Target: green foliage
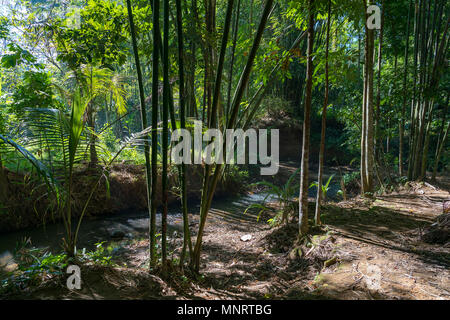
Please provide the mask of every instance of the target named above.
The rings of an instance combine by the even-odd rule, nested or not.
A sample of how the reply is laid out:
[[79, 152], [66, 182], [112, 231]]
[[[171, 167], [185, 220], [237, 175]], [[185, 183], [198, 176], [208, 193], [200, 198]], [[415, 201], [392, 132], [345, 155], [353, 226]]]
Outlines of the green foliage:
[[[326, 202], [327, 196], [327, 192], [328, 192], [330, 188], [330, 184], [333, 178], [334, 178], [334, 174], [328, 178], [328, 179], [326, 183], [321, 185], [322, 193], [324, 202]], [[315, 187], [318, 188], [318, 184], [319, 185], [317, 181], [316, 181], [312, 183], [309, 188]]]
[[112, 101], [119, 116], [126, 113], [126, 102], [127, 92], [125, 88], [125, 78], [118, 74], [107, 68], [97, 67], [91, 64], [92, 65], [83, 65], [75, 71], [69, 74], [68, 80], [72, 79], [76, 80], [76, 84], [82, 87], [82, 94], [85, 100], [86, 99], [90, 101], [87, 101], [93, 105], [97, 105], [103, 102], [107, 99]]
[[45, 72], [25, 71], [21, 83], [18, 84], [12, 96], [12, 102], [10, 106], [11, 110], [20, 118], [23, 116], [27, 108], [49, 108], [60, 107], [59, 103], [54, 97], [50, 75]]
[[354, 172], [353, 172], [346, 174], [343, 176], [344, 184], [347, 186], [354, 182], [359, 180], [360, 178], [360, 172], [356, 171]]
[[111, 260], [112, 259], [112, 255], [111, 255], [114, 249], [114, 247], [110, 245], [105, 248], [104, 244], [107, 242], [103, 241], [95, 244], [96, 248], [94, 251], [87, 251], [84, 249], [80, 254], [79, 252], [78, 258], [81, 262], [88, 263], [92, 263], [102, 265], [111, 265], [113, 264]]
[[11, 139], [0, 134], [0, 140], [7, 144], [11, 146], [25, 158], [37, 171], [38, 175], [44, 178], [45, 181], [50, 190], [57, 194], [58, 190], [58, 184], [54, 178], [51, 170], [34, 156], [32, 153]]
[[41, 64], [37, 63], [36, 58], [28, 51], [22, 48], [15, 43], [10, 43], [7, 45], [9, 53], [3, 54], [1, 60], [1, 66], [4, 68], [13, 68], [19, 66], [23, 64], [34, 67], [40, 69], [45, 68]]
[[13, 260], [17, 266], [15, 271], [11, 271], [3, 275], [3, 276], [0, 280], [0, 295], [4, 294], [21, 292], [31, 286], [37, 286], [43, 281], [52, 277], [64, 274], [64, 270], [67, 266], [67, 256], [64, 254], [53, 254], [45, 249], [31, 247], [31, 240], [26, 238], [17, 243], [16, 247], [13, 253]]
[[270, 97], [265, 98], [263, 104], [260, 111], [264, 113], [260, 116], [262, 117], [266, 116], [273, 121], [283, 122], [288, 126], [291, 122], [294, 126], [297, 121], [292, 118], [293, 113], [293, 108], [290, 102], [280, 97], [272, 96], [268, 96]]
[[[249, 176], [249, 172], [246, 170], [242, 170], [240, 166], [236, 165], [230, 165], [225, 172], [223, 178], [226, 185], [227, 185], [231, 188], [238, 186], [242, 186], [247, 180]], [[240, 190], [236, 190], [237, 193]]]
[[105, 148], [111, 153], [117, 150], [118, 147], [121, 140], [117, 138], [114, 132], [113, 127], [108, 124], [105, 124], [104, 128], [102, 129], [98, 135], [100, 141], [104, 146], [103, 150], [105, 150]]
[[[37, 108], [29, 110], [25, 122], [29, 124], [29, 128], [26, 139], [28, 147], [40, 147], [46, 143], [49, 155], [45, 165], [42, 161], [37, 160], [33, 153], [26, 148], [7, 137], [0, 135], [0, 139], [11, 146], [17, 151], [36, 169], [38, 174], [44, 178], [46, 183], [57, 202], [58, 206], [57, 211], [62, 213], [62, 216], [65, 223], [66, 235], [65, 243], [66, 249], [69, 254], [73, 253], [75, 240], [71, 228], [71, 219], [72, 175], [75, 163], [80, 160], [81, 142], [84, 140], [82, 135], [84, 127], [83, 116], [87, 105], [78, 92], [73, 96], [70, 116], [57, 109], [51, 109]], [[63, 161], [59, 162], [52, 161], [51, 153], [58, 152], [63, 156]], [[57, 175], [67, 182], [62, 189], [56, 178]], [[43, 138], [43, 131], [45, 134]], [[52, 142], [50, 146], [49, 141]]]
[[141, 150], [137, 147], [129, 147], [131, 148], [127, 148], [122, 151], [117, 159], [119, 161], [129, 161], [129, 162], [142, 165], [145, 164], [145, 157], [143, 151]]
[[3, 16], [0, 16], [0, 39], [7, 39], [9, 35], [9, 26], [8, 28], [9, 22], [7, 18]]
[[[87, 159], [88, 139], [99, 150], [100, 162], [105, 167], [100, 175], [104, 178], [112, 161], [128, 161], [144, 165], [143, 141], [148, 140], [148, 132], [140, 132], [142, 114], [155, 120], [157, 111], [139, 114], [138, 91], [134, 77], [137, 67], [130, 54], [129, 32], [124, 1], [112, 0], [95, 0], [60, 2], [20, 0], [11, 5], [6, 3], [8, 17], [0, 17], [1, 60], [0, 81], [0, 146], [2, 165], [26, 173], [26, 183], [37, 172], [49, 186], [49, 192], [40, 197], [55, 194], [59, 212], [66, 218], [67, 241], [74, 250], [76, 240], [70, 220], [72, 209], [83, 215], [87, 210], [70, 204], [72, 193], [70, 178], [75, 167]], [[189, 118], [206, 121], [213, 94], [204, 90], [221, 88], [223, 98], [228, 84], [237, 100], [234, 115], [242, 122], [256, 114], [259, 127], [300, 130], [304, 105], [306, 37], [302, 38], [308, 19], [308, 0], [284, 0], [276, 2], [254, 60], [247, 64], [264, 1], [242, 0], [239, 16], [235, 8], [237, 42], [234, 57], [227, 49], [222, 84], [213, 83], [216, 63], [214, 57], [220, 44], [227, 1], [217, 1], [214, 31], [204, 25], [209, 13], [201, 1], [181, 2], [183, 17], [180, 35], [175, 35], [173, 24], [162, 36], [169, 41], [167, 51], [171, 92], [176, 124], [180, 126], [182, 87], [177, 73], [182, 70], [187, 74], [185, 101]], [[385, 139], [389, 138], [389, 153], [382, 150], [377, 158], [382, 166], [398, 166], [399, 126], [405, 121], [404, 163], [409, 154], [417, 154], [408, 149], [415, 124], [409, 121], [412, 92], [427, 108], [410, 113], [425, 116], [417, 122], [424, 134], [420, 141], [423, 145], [429, 136], [429, 147], [425, 156], [428, 163], [437, 162], [439, 170], [446, 170], [449, 164], [448, 143], [443, 145], [441, 159], [435, 160], [437, 148], [448, 120], [448, 73], [444, 72], [445, 63], [434, 65], [434, 39], [449, 41], [443, 36], [448, 16], [448, 5], [441, 1], [429, 2], [430, 14], [421, 14], [422, 24], [415, 22], [413, 5], [411, 30], [424, 26], [428, 32], [418, 35], [411, 31], [410, 39], [406, 39], [408, 0], [384, 1], [385, 20], [381, 70], [380, 78], [375, 66], [375, 83], [380, 80], [380, 107], [374, 110], [380, 112], [375, 138], [377, 147], [385, 146]], [[365, 47], [363, 2], [359, 0], [331, 1], [331, 35], [328, 58], [330, 83], [326, 138], [326, 161], [337, 155], [342, 166], [360, 154]], [[152, 13], [149, 1], [132, 1], [138, 50], [141, 58], [144, 106], [155, 100], [162, 86], [162, 77], [151, 80], [151, 75], [160, 69], [151, 65], [157, 32], [150, 34]], [[314, 148], [319, 140], [325, 75], [325, 28], [328, 0], [315, 0], [314, 72], [313, 106], [311, 124], [311, 143]], [[298, 191], [291, 177], [283, 187], [261, 181], [278, 204], [272, 223], [284, 221], [294, 205], [292, 199]], [[245, 184], [249, 173], [235, 165], [224, 169], [224, 180], [230, 190], [237, 184]], [[359, 172], [354, 172], [343, 177], [344, 189], [359, 192]], [[220, 101], [218, 115], [221, 128], [231, 114], [225, 101]], [[80, 27], [71, 24], [78, 9], [66, 15], [65, 6], [69, 3], [79, 7]], [[158, 153], [165, 141], [155, 138], [154, 166], [161, 163]], [[176, 40], [185, 40], [181, 48], [184, 65], [180, 66]], [[390, 171], [388, 179], [381, 175], [381, 182], [403, 181]], [[266, 198], [263, 203], [252, 205], [261, 212], [272, 209], [266, 205]], [[409, 40], [409, 61], [404, 61], [405, 41]], [[332, 181], [330, 177], [322, 190], [325, 196]], [[414, 67], [413, 52], [423, 58]], [[251, 68], [255, 71], [244, 78], [240, 72]], [[403, 83], [403, 67], [408, 62], [405, 87]], [[437, 9], [442, 4], [443, 19], [438, 20]], [[378, 45], [380, 32], [375, 33], [375, 49]], [[204, 195], [213, 197], [205, 183]], [[436, 72], [444, 74], [439, 80], [432, 75]], [[413, 45], [425, 43], [425, 51]], [[44, 261], [44, 265], [53, 263], [50, 258]], [[202, 206], [205, 218], [208, 208]], [[374, 103], [378, 91], [375, 84]], [[156, 90], [150, 97], [152, 84]], [[406, 112], [402, 107], [406, 96]]]
[[65, 120], [65, 124], [68, 124], [69, 134], [69, 147], [68, 151], [69, 155], [69, 161], [68, 165], [69, 171], [69, 177], [72, 173], [72, 171], [75, 161], [76, 154], [79, 146], [80, 141], [84, 126], [83, 116], [85, 111], [87, 107], [87, 103], [83, 101], [81, 95], [77, 92], [74, 97], [72, 107], [70, 118], [67, 123], [67, 118], [61, 117]]
[[104, 246], [105, 242], [95, 243], [96, 248], [92, 251], [87, 251], [84, 249], [77, 254], [75, 258], [70, 258], [64, 253], [53, 253], [44, 248], [39, 248], [31, 247], [31, 243], [29, 239], [25, 239], [18, 243], [13, 254], [13, 260], [17, 265], [16, 270], [4, 274], [0, 281], [0, 296], [3, 294], [19, 293], [28, 288], [39, 286], [43, 281], [66, 274], [66, 268], [71, 264], [92, 264], [105, 266], [108, 265], [115, 265], [112, 261], [112, 253], [114, 249], [114, 245]]
[[128, 50], [126, 44], [127, 38], [127, 34], [124, 28], [127, 24], [127, 18], [124, 6], [120, 5], [113, 1], [89, 0], [87, 4], [80, 11], [80, 27], [70, 28], [65, 27], [65, 20], [55, 21], [54, 25], [49, 26], [50, 31], [56, 31], [55, 35], [57, 43], [57, 48], [59, 52], [58, 60], [65, 62], [72, 70], [76, 70], [83, 65], [92, 64], [111, 68], [116, 63], [121, 64], [125, 61]]
[[[245, 215], [250, 209], [259, 209], [257, 221], [261, 215], [265, 211], [275, 211], [276, 213], [275, 217], [268, 220], [268, 223], [273, 226], [284, 222], [288, 222], [288, 217], [289, 213], [294, 211], [295, 205], [293, 201], [293, 197], [297, 194], [299, 187], [298, 185], [293, 185], [294, 180], [298, 175], [301, 169], [302, 168], [298, 168], [289, 178], [285, 184], [280, 187], [267, 181], [263, 181], [252, 184], [255, 186], [263, 186], [267, 188], [266, 195], [261, 204], [253, 204], [248, 207], [244, 212]], [[276, 199], [279, 208], [274, 210], [274, 209], [266, 204], [267, 199]]]

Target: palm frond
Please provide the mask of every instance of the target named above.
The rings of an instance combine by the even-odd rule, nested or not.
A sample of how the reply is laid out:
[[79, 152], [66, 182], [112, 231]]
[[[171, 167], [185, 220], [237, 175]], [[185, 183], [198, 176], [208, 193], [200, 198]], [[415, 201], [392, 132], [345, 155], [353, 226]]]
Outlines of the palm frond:
[[51, 170], [35, 157], [32, 153], [9, 137], [6, 137], [0, 134], [0, 139], [5, 143], [11, 146], [25, 158], [37, 171], [38, 175], [44, 179], [48, 187], [52, 189], [56, 194], [58, 190], [58, 185], [56, 181], [53, 177]]

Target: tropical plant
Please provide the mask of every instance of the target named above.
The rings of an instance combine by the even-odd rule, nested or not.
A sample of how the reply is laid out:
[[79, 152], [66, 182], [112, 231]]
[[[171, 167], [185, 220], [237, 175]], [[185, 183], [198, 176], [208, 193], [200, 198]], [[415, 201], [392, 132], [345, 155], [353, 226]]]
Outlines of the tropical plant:
[[[259, 220], [261, 215], [264, 211], [275, 211], [275, 217], [268, 220], [271, 225], [276, 225], [282, 223], [287, 223], [289, 214], [295, 212], [296, 204], [293, 198], [298, 190], [298, 185], [292, 185], [297, 175], [300, 171], [299, 167], [289, 178], [285, 184], [280, 187], [272, 183], [265, 181], [258, 182], [252, 185], [255, 186], [267, 186], [266, 195], [261, 203], [255, 203], [246, 208], [244, 215], [251, 209], [259, 209], [257, 220]], [[271, 200], [275, 199], [278, 204], [276, 209], [266, 203], [268, 199]]]
[[[65, 236], [63, 240], [63, 246], [66, 253], [71, 257], [75, 256], [77, 239], [80, 227], [87, 210], [88, 205], [101, 180], [106, 177], [106, 172], [109, 167], [122, 151], [131, 146], [139, 145], [145, 143], [150, 127], [124, 140], [115, 155], [110, 158], [100, 173], [97, 182], [93, 185], [90, 193], [83, 206], [81, 212], [73, 213], [73, 176], [75, 167], [84, 157], [88, 143], [87, 133], [85, 129], [84, 116], [89, 101], [84, 100], [79, 93], [75, 93], [71, 100], [71, 111], [69, 115], [58, 109], [34, 109], [28, 110], [27, 126], [28, 130], [23, 140], [27, 142], [27, 147], [33, 147], [46, 143], [48, 148], [48, 157], [42, 161], [38, 160], [31, 152], [10, 138], [0, 135], [0, 139], [11, 146], [17, 151], [37, 170], [37, 174], [45, 180], [49, 190], [56, 200], [57, 205], [55, 209], [62, 218], [65, 230]], [[73, 219], [76, 215], [79, 219], [73, 225]], [[45, 138], [43, 141], [41, 132], [45, 132]], [[56, 160], [56, 154], [60, 155], [60, 160]]]
[[[81, 65], [79, 69], [69, 72], [65, 79], [66, 85], [82, 89], [80, 90], [83, 100], [87, 101], [86, 114], [86, 118], [87, 126], [90, 131], [90, 140], [89, 144], [90, 152], [90, 166], [96, 166], [98, 162], [98, 156], [96, 146], [97, 135], [95, 128], [95, 114], [100, 110], [99, 106], [107, 107], [98, 101], [105, 101], [105, 99], [109, 99], [113, 102], [118, 115], [123, 115], [126, 111], [126, 98], [127, 92], [124, 87], [125, 83], [125, 78], [115, 73], [110, 68], [101, 68], [91, 65]], [[62, 86], [55, 85], [62, 94], [66, 96], [70, 96]]]
[[[327, 200], [327, 193], [330, 189], [330, 184], [333, 178], [334, 178], [334, 174], [330, 176], [325, 184], [322, 184], [320, 185], [322, 194], [322, 199], [325, 203]], [[315, 187], [318, 189], [317, 192], [319, 192], [319, 184], [316, 180], [315, 183], [314, 181], [310, 186], [310, 188]]]

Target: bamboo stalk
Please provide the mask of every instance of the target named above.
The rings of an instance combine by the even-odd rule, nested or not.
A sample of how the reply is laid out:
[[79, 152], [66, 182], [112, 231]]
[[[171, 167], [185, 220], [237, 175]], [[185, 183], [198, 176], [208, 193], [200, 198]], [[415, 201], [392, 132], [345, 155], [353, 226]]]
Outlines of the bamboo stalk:
[[154, 43], [152, 67], [152, 130], [151, 139], [152, 143], [151, 150], [152, 174], [151, 202], [150, 225], [150, 267], [156, 266], [156, 212], [157, 206], [156, 202], [157, 180], [158, 176], [157, 167], [157, 155], [158, 135], [157, 131], [158, 119], [158, 106], [159, 58], [159, 53], [160, 43], [158, 35], [160, 32], [159, 16], [160, 12], [160, 0], [153, 0], [153, 39]]
[[[128, 17], [130, 26], [130, 30], [132, 39], [132, 44], [134, 55], [138, 80], [140, 102], [141, 122], [141, 127], [143, 131], [148, 127], [147, 120], [145, 101], [145, 96], [143, 84], [143, 79], [141, 69], [139, 56], [134, 22], [131, 4], [131, 0], [127, 0], [127, 5]], [[150, 148], [149, 144], [148, 139], [145, 139], [144, 144], [145, 165], [146, 171], [147, 200], [148, 209], [150, 215], [151, 211], [150, 198], [152, 186], [150, 162]]]
[[331, 0], [329, 0], [328, 3], [327, 31], [326, 36], [326, 42], [325, 65], [325, 88], [324, 101], [322, 110], [321, 137], [319, 156], [319, 162], [318, 179], [317, 192], [315, 212], [315, 225], [321, 225], [320, 212], [320, 208], [322, 201], [323, 194], [322, 190], [323, 182], [323, 170], [325, 147], [326, 125], [327, 109], [328, 105], [329, 83], [329, 72], [328, 68], [329, 64], [328, 58], [329, 52], [330, 21], [331, 19]]

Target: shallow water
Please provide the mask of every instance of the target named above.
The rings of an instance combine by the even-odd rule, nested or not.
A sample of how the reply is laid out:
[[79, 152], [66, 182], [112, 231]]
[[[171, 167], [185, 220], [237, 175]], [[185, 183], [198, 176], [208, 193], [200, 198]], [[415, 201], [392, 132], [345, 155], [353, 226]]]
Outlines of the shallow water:
[[[110, 241], [114, 232], [119, 231], [125, 233], [127, 238], [142, 238], [148, 236], [149, 222], [148, 211], [125, 211], [120, 213], [112, 215], [105, 215], [94, 217], [85, 217], [80, 228], [78, 243], [78, 248], [94, 249], [97, 242]], [[32, 246], [40, 248], [47, 248], [53, 252], [58, 252], [62, 250], [61, 241], [64, 236], [64, 229], [62, 223], [58, 223], [28, 230], [22, 230], [15, 232], [0, 234], [0, 253], [8, 251], [13, 252], [17, 245], [19, 243], [25, 239], [31, 239]], [[251, 214], [244, 216], [243, 213], [247, 207], [254, 203], [261, 203], [268, 194], [262, 193], [247, 194], [240, 196], [230, 197], [215, 199], [211, 210], [219, 216], [225, 221], [236, 218], [243, 219], [256, 219], [256, 216]], [[168, 232], [170, 236], [173, 232], [182, 233], [183, 228], [182, 215], [180, 207], [169, 208], [168, 221]], [[328, 194], [329, 199], [335, 197], [339, 187], [335, 180], [335, 184], [332, 185]], [[199, 204], [191, 202], [189, 210], [190, 213], [199, 212]], [[161, 214], [158, 212], [156, 222], [158, 227], [161, 223]], [[316, 192], [314, 188], [310, 188], [309, 197], [314, 197]]]
[[[148, 234], [149, 226], [149, 217], [147, 211], [125, 211], [117, 214], [92, 217], [85, 217], [80, 228], [78, 244], [78, 248], [85, 248], [90, 249], [94, 248], [96, 243], [111, 240], [112, 234], [116, 231], [120, 231], [126, 234], [127, 238], [137, 238], [144, 237]], [[0, 236], [0, 253], [7, 251], [13, 252], [17, 244], [27, 238], [31, 240], [32, 246], [40, 248], [46, 247], [51, 251], [57, 252], [61, 250], [61, 240], [64, 236], [64, 229], [62, 223], [56, 223], [37, 228], [2, 234]], [[261, 194], [251, 194], [246, 196], [219, 199], [214, 202], [214, 209], [220, 210], [231, 213], [236, 212], [242, 213], [250, 204], [263, 201], [265, 195]], [[181, 233], [183, 228], [182, 215], [180, 208], [169, 208], [168, 221], [168, 233], [176, 232]], [[188, 212], [199, 212], [199, 204], [193, 204]], [[158, 213], [156, 220], [157, 227], [161, 225], [161, 213]]]

